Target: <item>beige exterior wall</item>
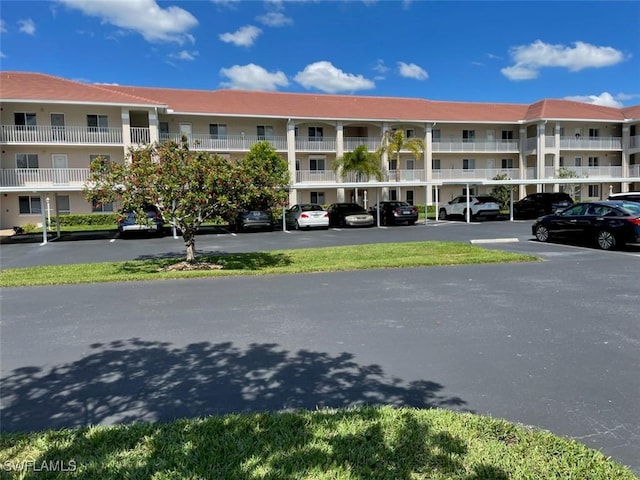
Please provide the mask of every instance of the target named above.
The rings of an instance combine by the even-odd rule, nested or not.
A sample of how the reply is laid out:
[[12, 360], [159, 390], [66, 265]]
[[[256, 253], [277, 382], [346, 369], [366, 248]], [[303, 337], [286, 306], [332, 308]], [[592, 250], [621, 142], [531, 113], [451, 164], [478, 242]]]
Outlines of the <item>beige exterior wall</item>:
[[91, 114], [96, 115], [107, 115], [108, 127], [122, 127], [121, 112], [121, 107], [101, 106], [68, 105], [60, 104], [7, 103], [3, 103], [2, 111], [0, 117], [2, 125], [15, 125], [14, 113], [18, 112], [23, 113], [35, 113], [37, 125], [51, 125], [51, 113], [61, 113], [65, 115], [65, 126], [87, 126], [87, 115]]
[[92, 147], [77, 147], [61, 146], [57, 147], [28, 145], [24, 146], [9, 145], [3, 147], [0, 157], [0, 168], [7, 169], [17, 169], [16, 154], [34, 154], [38, 156], [38, 168], [53, 168], [53, 155], [65, 155], [67, 158], [67, 168], [89, 168], [90, 164], [90, 157], [93, 155], [109, 155], [111, 161], [120, 163], [124, 163], [124, 149], [121, 147], [104, 147], [100, 146]]

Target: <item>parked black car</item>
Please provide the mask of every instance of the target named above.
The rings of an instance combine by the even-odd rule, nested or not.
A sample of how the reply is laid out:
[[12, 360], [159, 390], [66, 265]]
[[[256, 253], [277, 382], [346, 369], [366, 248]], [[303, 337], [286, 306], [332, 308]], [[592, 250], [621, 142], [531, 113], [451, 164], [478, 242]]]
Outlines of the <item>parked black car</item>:
[[[414, 225], [418, 219], [418, 212], [415, 207], [406, 202], [400, 201], [384, 201], [380, 203], [380, 225], [394, 225], [403, 224]], [[369, 212], [374, 218], [374, 222], [377, 222], [377, 215], [378, 205], [376, 204], [369, 208]]]
[[374, 223], [374, 217], [362, 207], [355, 203], [334, 203], [329, 206], [327, 210], [329, 214], [329, 225], [333, 227], [358, 226], [372, 226]]
[[251, 210], [241, 212], [237, 215], [235, 223], [236, 231], [241, 232], [252, 230], [263, 230], [272, 231], [274, 228], [274, 224], [272, 216], [269, 212], [263, 211]]
[[554, 238], [562, 238], [570, 241], [595, 243], [598, 247], [604, 250], [609, 250], [627, 243], [640, 243], [640, 203], [625, 201], [602, 201], [578, 203], [559, 212], [538, 218], [532, 226], [532, 232], [539, 242], [547, 242]]
[[546, 192], [544, 193], [536, 193], [528, 195], [513, 204], [513, 210], [514, 218], [527, 219], [532, 218], [536, 218], [543, 215], [550, 214], [570, 206], [574, 203], [569, 194], [560, 192]]

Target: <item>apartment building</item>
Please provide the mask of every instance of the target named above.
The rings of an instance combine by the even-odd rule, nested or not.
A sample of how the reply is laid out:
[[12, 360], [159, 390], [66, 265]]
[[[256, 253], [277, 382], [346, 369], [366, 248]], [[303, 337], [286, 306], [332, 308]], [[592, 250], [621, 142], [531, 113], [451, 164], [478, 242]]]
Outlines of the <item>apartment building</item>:
[[[291, 174], [290, 203], [301, 202], [327, 203], [352, 200], [365, 205], [384, 199], [400, 199], [415, 204], [441, 203], [465, 192], [488, 193], [497, 182], [513, 186], [515, 199], [536, 191], [556, 191], [572, 184], [572, 193], [580, 199], [603, 199], [611, 192], [640, 190], [640, 105], [624, 108], [611, 108], [563, 100], [542, 100], [533, 104], [502, 104], [432, 101], [425, 99], [224, 90], [214, 91], [88, 84], [39, 73], [0, 72], [0, 191], [1, 205], [0, 228], [43, 223], [49, 214], [114, 212], [118, 205], [91, 205], [82, 194], [91, 159], [98, 155], [123, 163], [131, 146], [157, 141], [178, 140], [185, 134], [192, 149], [209, 151], [234, 160], [243, 157], [255, 142], [267, 140], [288, 162]], [[336, 176], [332, 167], [337, 158], [363, 144], [371, 151], [379, 149], [384, 132], [401, 129], [407, 137], [423, 138], [426, 150], [416, 159], [407, 149], [398, 159], [381, 156], [382, 180]]]

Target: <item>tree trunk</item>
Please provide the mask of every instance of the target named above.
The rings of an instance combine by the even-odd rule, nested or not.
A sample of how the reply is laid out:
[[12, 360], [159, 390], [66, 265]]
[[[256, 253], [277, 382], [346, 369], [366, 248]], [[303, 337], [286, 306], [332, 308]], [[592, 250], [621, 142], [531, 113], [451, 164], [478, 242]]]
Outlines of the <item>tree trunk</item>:
[[183, 238], [186, 250], [186, 263], [196, 263], [195, 237], [195, 232], [190, 232], [185, 231], [183, 234]]

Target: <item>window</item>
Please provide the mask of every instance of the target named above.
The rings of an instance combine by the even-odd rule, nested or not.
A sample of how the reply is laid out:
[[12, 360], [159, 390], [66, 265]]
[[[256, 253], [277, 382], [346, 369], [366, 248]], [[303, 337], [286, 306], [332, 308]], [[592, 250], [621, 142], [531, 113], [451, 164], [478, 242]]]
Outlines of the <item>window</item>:
[[414, 170], [415, 168], [415, 160], [413, 159], [407, 159], [406, 162], [406, 166], [407, 170]]
[[416, 137], [415, 130], [413, 129], [407, 129], [405, 132], [405, 138], [412, 138]]
[[323, 136], [323, 128], [321, 127], [309, 127], [308, 129], [308, 133], [309, 141], [321, 141]]
[[29, 113], [15, 112], [14, 116], [15, 126], [22, 127], [18, 129], [34, 129], [36, 125], [36, 113]]
[[264, 140], [273, 139], [274, 135], [273, 134], [273, 126], [268, 126], [258, 125], [257, 128], [257, 132], [258, 140]]
[[439, 159], [432, 159], [432, 169], [435, 170], [440, 170], [441, 168], [441, 160]]
[[463, 130], [463, 142], [473, 142], [475, 139], [475, 130]]
[[600, 196], [600, 185], [596, 184], [590, 184], [592, 185], [588, 185], [588, 196], [593, 198], [594, 197], [599, 198]]
[[226, 139], [227, 135], [227, 126], [224, 124], [210, 124], [209, 126], [210, 134], [210, 138], [213, 139]]
[[70, 200], [68, 195], [60, 195], [56, 197], [57, 207], [58, 213], [63, 214], [69, 214], [70, 212]]
[[[466, 198], [461, 198], [460, 201], [460, 203], [464, 202], [465, 204], [466, 202], [467, 189], [465, 188], [462, 189], [462, 195]], [[470, 196], [474, 196], [475, 194], [475, 188], [470, 188], [469, 190], [469, 194]]]
[[393, 190], [389, 190], [389, 201], [397, 201], [397, 192], [394, 188]]
[[599, 137], [599, 129], [591, 128], [589, 130], [589, 138], [594, 138]]
[[513, 165], [513, 159], [502, 159], [501, 162], [502, 168], [505, 169], [510, 169], [514, 168]]
[[588, 166], [591, 167], [598, 167], [599, 165], [599, 158], [597, 157], [588, 157]]
[[93, 199], [92, 204], [92, 213], [109, 213], [114, 211], [113, 208], [113, 204], [114, 203], [110, 202], [101, 203]]
[[475, 159], [463, 159], [463, 169], [467, 170], [468, 169], [475, 169]]
[[299, 171], [300, 169], [300, 161], [301, 160], [297, 159], [295, 161], [295, 167], [296, 171]]
[[169, 139], [169, 123], [167, 122], [159, 122], [159, 133], [160, 139], [164, 141]]
[[561, 156], [559, 158], [559, 165], [560, 167], [564, 167], [565, 163], [564, 165], [564, 158], [565, 157]]
[[314, 191], [310, 192], [310, 199], [311, 203], [318, 204], [322, 205], [326, 203], [325, 198], [325, 193], [323, 192], [312, 192]]
[[108, 127], [108, 117], [105, 115], [100, 115], [89, 114], [87, 117], [87, 125], [90, 132], [105, 132]]
[[309, 159], [310, 169], [312, 171], [324, 171], [325, 169], [325, 159], [323, 158], [311, 158]]
[[40, 196], [19, 196], [19, 214], [41, 214], [42, 212]]
[[580, 157], [575, 157], [575, 166], [582, 166], [582, 158]]
[[394, 158], [389, 160], [389, 170], [396, 170], [397, 168], [397, 159]]
[[514, 134], [513, 130], [502, 130], [501, 135], [502, 140], [505, 141], [512, 141], [514, 138]]
[[414, 191], [412, 190], [407, 190], [406, 193], [406, 202], [410, 204], [410, 205], [414, 205]]
[[38, 154], [24, 154], [18, 153], [20, 154], [16, 154], [16, 164], [17, 168], [21, 169], [34, 168], [39, 168], [38, 161]]
[[441, 139], [441, 133], [440, 129], [433, 129], [432, 132], [432, 142], [435, 143], [439, 143]]

